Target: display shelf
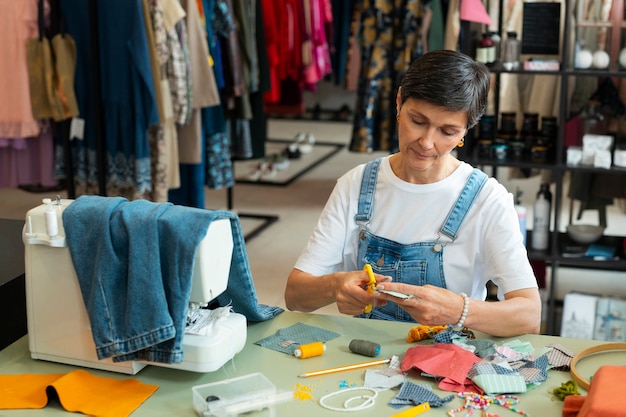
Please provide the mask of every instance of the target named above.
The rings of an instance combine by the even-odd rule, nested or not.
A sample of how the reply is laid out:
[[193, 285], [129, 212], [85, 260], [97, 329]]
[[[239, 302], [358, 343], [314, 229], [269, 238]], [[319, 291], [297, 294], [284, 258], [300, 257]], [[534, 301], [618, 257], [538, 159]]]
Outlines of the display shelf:
[[[563, 24], [560, 41], [559, 70], [529, 70], [522, 68], [507, 71], [498, 61], [489, 68], [495, 78], [495, 94], [494, 113], [498, 119], [500, 115], [500, 76], [507, 74], [515, 74], [523, 76], [548, 75], [558, 77], [560, 88], [557, 138], [549, 157], [540, 161], [532, 159], [530, 155], [524, 158], [513, 158], [499, 159], [484, 156], [478, 153], [478, 145], [467, 147], [459, 151], [459, 157], [475, 166], [487, 166], [492, 168], [495, 177], [498, 168], [518, 168], [524, 170], [538, 169], [549, 170], [554, 182], [554, 197], [552, 207], [551, 235], [548, 249], [541, 251], [528, 249], [528, 259], [542, 261], [551, 267], [551, 277], [548, 292], [548, 319], [547, 334], [555, 334], [557, 313], [557, 301], [555, 296], [559, 281], [559, 267], [583, 268], [594, 270], [626, 271], [626, 259], [623, 236], [604, 236], [596, 243], [615, 247], [616, 258], [600, 260], [596, 258], [563, 253], [565, 247], [572, 249], [576, 244], [581, 251], [587, 245], [579, 245], [572, 241], [567, 234], [559, 231], [565, 229], [561, 225], [561, 212], [564, 201], [563, 194], [564, 190], [563, 177], [570, 172], [603, 173], [618, 175], [626, 175], [626, 168], [614, 166], [608, 168], [600, 168], [587, 165], [567, 165], [565, 158], [566, 153], [565, 138], [565, 122], [569, 116], [569, 95], [571, 91], [570, 81], [572, 77], [621, 78], [626, 76], [626, 70], [618, 65], [614, 47], [611, 53], [611, 63], [607, 69], [577, 69], [573, 67], [573, 59], [569, 55], [569, 49], [574, 31], [570, 30], [571, 23], [569, 17], [576, 2], [567, 1], [561, 9]], [[622, 39], [609, 36], [611, 45], [624, 44]], [[616, 33], [616, 19], [606, 25]], [[527, 243], [532, 241], [532, 229], [527, 234]], [[478, 127], [470, 137], [478, 138]], [[500, 10], [503, 10], [504, 0], [499, 0]], [[498, 29], [499, 34], [504, 33], [501, 22]], [[584, 26], [594, 26], [585, 21]], [[623, 282], [616, 282], [616, 286], [623, 285]], [[623, 7], [623, 2], [619, 0], [619, 7]], [[626, 230], [617, 232], [626, 235]], [[595, 28], [605, 24], [594, 24]], [[478, 141], [468, 141], [470, 145]], [[622, 12], [617, 22], [621, 20]]]

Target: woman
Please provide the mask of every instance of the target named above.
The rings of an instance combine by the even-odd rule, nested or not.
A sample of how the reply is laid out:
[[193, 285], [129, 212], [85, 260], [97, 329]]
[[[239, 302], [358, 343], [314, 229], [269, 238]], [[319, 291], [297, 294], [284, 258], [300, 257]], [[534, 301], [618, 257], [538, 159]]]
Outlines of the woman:
[[[425, 54], [409, 67], [396, 96], [399, 149], [397, 153], [354, 168], [339, 179], [307, 244], [288, 279], [285, 292], [286, 307], [291, 310], [312, 311], [334, 302], [341, 313], [381, 319], [412, 321], [425, 325], [456, 325], [498, 336], [509, 336], [540, 332], [541, 303], [536, 280], [526, 254], [512, 196], [501, 184], [453, 156], [450, 152], [457, 146], [462, 146], [467, 131], [476, 125], [486, 108], [489, 86], [489, 71], [464, 54], [447, 50], [437, 50]], [[376, 290], [372, 294], [364, 289], [370, 279], [363, 269], [365, 264], [371, 265], [375, 274]], [[485, 301], [489, 279], [497, 285], [500, 302]], [[407, 294], [410, 298], [398, 298], [382, 292], [384, 289]]]

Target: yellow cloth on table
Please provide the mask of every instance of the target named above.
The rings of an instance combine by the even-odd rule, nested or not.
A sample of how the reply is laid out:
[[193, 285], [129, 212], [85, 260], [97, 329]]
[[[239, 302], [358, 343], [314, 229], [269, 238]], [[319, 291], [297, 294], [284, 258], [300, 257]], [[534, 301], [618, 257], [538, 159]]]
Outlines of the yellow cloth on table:
[[96, 417], [115, 417], [128, 416], [158, 389], [157, 385], [146, 384], [134, 379], [128, 379], [120, 380], [112, 378], [94, 376], [83, 370], [78, 370], [65, 374], [40, 374], [0, 375], [0, 409], [24, 409], [43, 408], [48, 402], [46, 390], [49, 386], [55, 390], [61, 404], [66, 411], [77, 412]]
[[63, 376], [63, 374], [21, 374], [19, 375], [0, 375], [0, 409], [24, 409], [43, 408], [48, 402], [48, 398], [46, 392], [46, 387]]

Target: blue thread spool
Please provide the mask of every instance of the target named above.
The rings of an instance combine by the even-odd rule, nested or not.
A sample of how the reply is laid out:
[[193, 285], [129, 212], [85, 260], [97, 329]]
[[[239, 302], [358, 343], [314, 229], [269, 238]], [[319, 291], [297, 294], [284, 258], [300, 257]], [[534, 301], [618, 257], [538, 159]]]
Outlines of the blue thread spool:
[[373, 357], [377, 356], [380, 352], [381, 346], [378, 344], [370, 341], [357, 339], [353, 339], [349, 344], [349, 348], [351, 352], [366, 356]]

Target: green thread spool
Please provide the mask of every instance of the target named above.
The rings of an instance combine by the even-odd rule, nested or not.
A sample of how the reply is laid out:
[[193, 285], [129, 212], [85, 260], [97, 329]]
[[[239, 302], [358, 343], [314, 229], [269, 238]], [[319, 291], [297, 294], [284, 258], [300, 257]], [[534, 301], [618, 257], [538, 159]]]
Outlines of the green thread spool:
[[373, 357], [377, 356], [380, 352], [381, 346], [378, 344], [370, 341], [357, 339], [354, 339], [350, 342], [349, 347], [350, 351], [354, 353], [366, 356]]

